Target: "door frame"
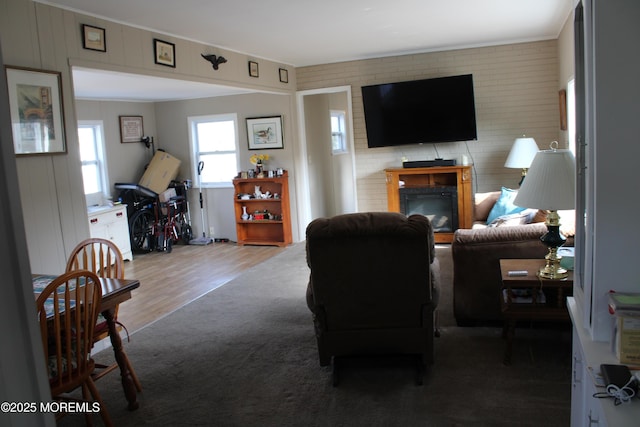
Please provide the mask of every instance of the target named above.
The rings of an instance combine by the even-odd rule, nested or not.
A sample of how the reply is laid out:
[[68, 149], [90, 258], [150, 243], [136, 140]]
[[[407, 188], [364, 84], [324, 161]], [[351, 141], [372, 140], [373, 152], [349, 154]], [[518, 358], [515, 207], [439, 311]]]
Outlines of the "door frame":
[[347, 97], [348, 148], [352, 166], [353, 193], [355, 210], [358, 211], [357, 185], [355, 163], [355, 150], [353, 124], [352, 94], [350, 85], [325, 88], [306, 90], [296, 92], [296, 98], [300, 147], [300, 155], [298, 156], [296, 169], [299, 171], [298, 175], [300, 179], [297, 187], [298, 215], [299, 219], [298, 224], [301, 237], [305, 236], [306, 227], [311, 221], [311, 201], [310, 197], [311, 191], [309, 178], [308, 155], [305, 121], [304, 97], [314, 95], [339, 93], [344, 92]]

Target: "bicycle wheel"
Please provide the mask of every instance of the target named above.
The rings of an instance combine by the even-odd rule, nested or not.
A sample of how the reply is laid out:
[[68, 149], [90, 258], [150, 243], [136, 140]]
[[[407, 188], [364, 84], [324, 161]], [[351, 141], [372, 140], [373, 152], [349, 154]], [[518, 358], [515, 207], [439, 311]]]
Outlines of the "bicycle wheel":
[[181, 228], [181, 239], [183, 244], [188, 245], [189, 243], [193, 238], [193, 234], [192, 229], [190, 225], [186, 223], [184, 223]]
[[153, 235], [153, 224], [155, 220], [154, 214], [149, 210], [141, 210], [134, 213], [129, 221], [130, 237], [132, 251], [139, 253], [151, 252], [155, 246]]

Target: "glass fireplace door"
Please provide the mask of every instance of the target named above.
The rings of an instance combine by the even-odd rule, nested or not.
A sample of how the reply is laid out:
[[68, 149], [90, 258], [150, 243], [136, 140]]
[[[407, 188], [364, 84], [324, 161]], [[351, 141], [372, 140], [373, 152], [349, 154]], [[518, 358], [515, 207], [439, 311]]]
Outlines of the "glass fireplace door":
[[402, 188], [399, 190], [400, 196], [400, 208], [402, 213], [408, 216], [414, 214], [419, 214], [427, 216], [431, 222], [435, 232], [446, 232], [453, 233], [458, 227], [458, 209], [457, 192], [456, 187], [423, 187], [419, 188]]

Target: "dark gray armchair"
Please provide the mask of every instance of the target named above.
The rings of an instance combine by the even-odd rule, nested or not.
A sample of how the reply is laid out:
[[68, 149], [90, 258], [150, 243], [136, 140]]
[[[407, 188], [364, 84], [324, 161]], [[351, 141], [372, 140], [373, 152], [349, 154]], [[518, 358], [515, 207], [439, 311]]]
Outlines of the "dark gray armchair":
[[418, 355], [418, 384], [422, 383], [424, 368], [433, 363], [434, 311], [437, 304], [439, 269], [434, 253], [433, 229], [428, 219], [420, 215], [406, 216], [398, 213], [376, 212], [339, 215], [331, 218], [316, 219], [307, 226], [306, 234], [307, 264], [311, 270], [307, 293], [307, 305], [312, 312], [321, 367], [329, 365], [333, 358], [334, 384], [337, 384], [336, 358], [351, 356], [380, 355]]

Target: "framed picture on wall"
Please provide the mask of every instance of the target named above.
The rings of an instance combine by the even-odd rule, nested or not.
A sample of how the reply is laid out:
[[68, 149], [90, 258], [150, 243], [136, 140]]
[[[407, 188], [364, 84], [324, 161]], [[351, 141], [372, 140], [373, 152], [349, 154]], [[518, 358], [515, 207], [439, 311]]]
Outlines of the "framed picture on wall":
[[567, 100], [566, 91], [567, 90], [563, 89], [559, 91], [559, 101], [560, 123], [560, 130], [567, 130]]
[[286, 69], [280, 68], [279, 71], [279, 78], [280, 82], [284, 83], [288, 83], [288, 70]]
[[143, 116], [119, 116], [120, 124], [121, 142], [124, 143], [141, 142], [144, 134], [143, 127]]
[[82, 25], [82, 30], [83, 48], [85, 49], [106, 52], [105, 29], [85, 24]]
[[274, 149], [283, 149], [282, 120], [282, 116], [274, 116], [272, 117], [250, 118], [246, 119], [249, 150]]
[[64, 122], [64, 113], [62, 99], [61, 72], [5, 66], [9, 99], [9, 103], [13, 135], [15, 155], [61, 154], [66, 153], [66, 144]]
[[156, 64], [158, 64], [172, 67], [176, 68], [175, 55], [175, 44], [157, 39], [154, 39], [154, 59]]
[[259, 77], [259, 70], [258, 63], [253, 61], [249, 61], [248, 64], [249, 76], [254, 77]]

